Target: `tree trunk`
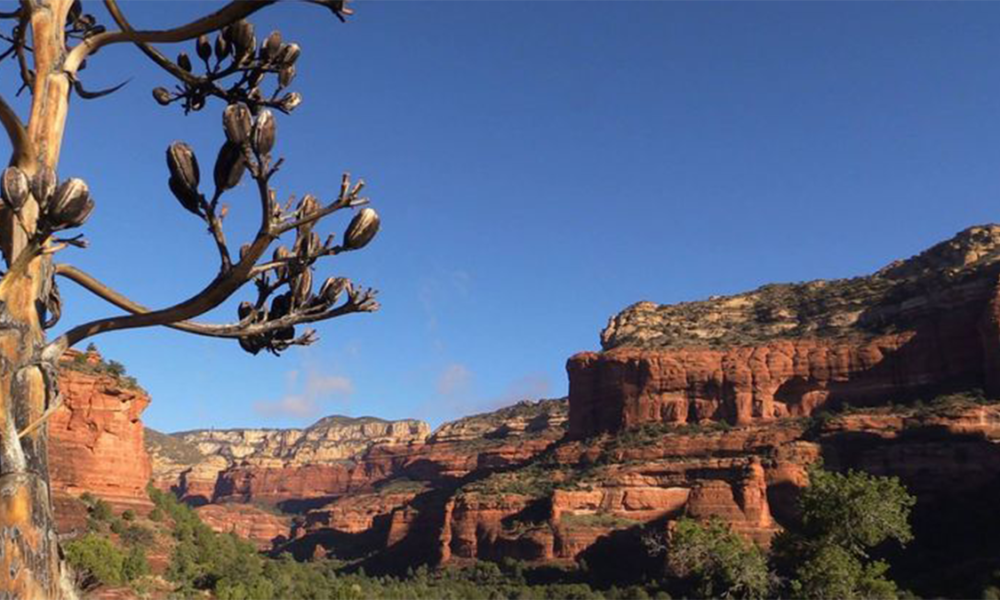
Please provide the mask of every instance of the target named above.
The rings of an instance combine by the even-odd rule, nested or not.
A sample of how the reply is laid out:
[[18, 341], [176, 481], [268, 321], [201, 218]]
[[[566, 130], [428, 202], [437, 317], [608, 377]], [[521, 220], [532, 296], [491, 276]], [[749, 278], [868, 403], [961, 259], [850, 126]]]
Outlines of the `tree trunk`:
[[[64, 573], [54, 526], [47, 460], [47, 425], [18, 438], [18, 432], [40, 417], [55, 395], [55, 370], [40, 360], [46, 337], [41, 323], [43, 307], [51, 286], [51, 261], [48, 255], [38, 255], [18, 266], [14, 261], [25, 252], [35, 253], [29, 238], [35, 230], [39, 211], [37, 202], [32, 197], [21, 211], [23, 226], [7, 209], [0, 217], [0, 247], [10, 268], [0, 283], [0, 598], [64, 598], [76, 596]], [[70, 0], [38, 0], [22, 3], [23, 8], [29, 7], [35, 70], [30, 118], [27, 127], [28, 148], [17, 165], [30, 176], [42, 165], [56, 169], [69, 100], [69, 79], [62, 67], [65, 56], [64, 26]]]
[[41, 326], [38, 301], [47, 293], [50, 267], [48, 258], [38, 257], [30, 263], [23, 274], [7, 277], [0, 283], [0, 597], [5, 591], [18, 598], [59, 598], [73, 594], [71, 589], [63, 590], [61, 565], [54, 526], [47, 461], [47, 427], [40, 427], [20, 438], [17, 434], [41, 416], [55, 390], [55, 371], [50, 369], [46, 375], [39, 360], [45, 337]]

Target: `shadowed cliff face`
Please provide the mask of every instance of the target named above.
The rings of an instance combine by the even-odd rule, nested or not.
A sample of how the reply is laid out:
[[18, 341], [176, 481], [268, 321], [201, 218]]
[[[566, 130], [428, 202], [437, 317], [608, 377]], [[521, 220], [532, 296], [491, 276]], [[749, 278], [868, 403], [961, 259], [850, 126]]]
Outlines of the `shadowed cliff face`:
[[767, 286], [746, 294], [667, 306], [644, 302], [632, 306], [611, 319], [601, 336], [604, 353], [580, 353], [569, 360], [571, 435], [585, 436], [647, 423], [689, 423], [724, 420], [734, 425], [811, 414], [819, 408], [835, 408], [843, 404], [866, 405], [980, 387], [991, 394], [1000, 393], [1000, 302], [996, 280], [1000, 271], [1000, 225], [971, 228], [907, 261], [897, 261], [873, 275], [854, 279]]

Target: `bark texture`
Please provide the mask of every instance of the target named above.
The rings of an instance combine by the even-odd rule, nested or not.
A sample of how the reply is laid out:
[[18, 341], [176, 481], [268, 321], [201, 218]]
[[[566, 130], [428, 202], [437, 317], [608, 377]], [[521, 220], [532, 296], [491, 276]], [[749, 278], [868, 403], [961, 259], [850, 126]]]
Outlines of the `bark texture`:
[[[20, 220], [8, 210], [3, 210], [1, 247], [10, 268], [0, 283], [0, 596], [20, 598], [60, 598], [75, 596], [64, 575], [53, 519], [47, 460], [47, 427], [39, 427], [19, 438], [18, 434], [38, 419], [57, 395], [55, 372], [40, 359], [45, 342], [41, 313], [51, 285], [51, 259], [32, 245], [31, 234], [35, 231], [39, 210], [38, 203], [31, 197], [22, 210]], [[68, 106], [69, 76], [62, 67], [65, 56], [64, 24], [71, 3], [66, 0], [51, 0], [45, 3], [23, 3], [22, 9], [29, 9], [35, 61], [32, 104], [26, 139], [29, 148], [14, 152], [13, 164], [31, 176], [43, 165], [56, 169]]]

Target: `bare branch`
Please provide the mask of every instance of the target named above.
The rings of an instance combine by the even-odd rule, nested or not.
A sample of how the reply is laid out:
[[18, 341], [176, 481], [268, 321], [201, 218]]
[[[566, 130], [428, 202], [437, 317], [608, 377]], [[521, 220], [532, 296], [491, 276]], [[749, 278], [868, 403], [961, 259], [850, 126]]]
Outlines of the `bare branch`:
[[234, 0], [216, 12], [182, 26], [167, 30], [140, 31], [128, 30], [100, 33], [84, 40], [69, 52], [64, 65], [65, 70], [71, 73], [76, 72], [83, 60], [101, 48], [113, 44], [125, 42], [142, 43], [174, 43], [186, 41], [219, 29], [248, 16], [274, 3], [277, 0]]
[[24, 164], [29, 161], [30, 153], [30, 143], [25, 126], [12, 108], [3, 97], [0, 97], [0, 120], [10, 140], [13, 151], [12, 164]]
[[[190, 73], [182, 69], [170, 60], [164, 55], [148, 43], [137, 41], [132, 42], [158, 65], [175, 77], [188, 84], [194, 84], [198, 82], [198, 78]], [[116, 0], [104, 0], [105, 6], [115, 22], [124, 32], [134, 32], [135, 30], [120, 9]]]
[[[150, 310], [130, 300], [93, 279], [69, 267], [63, 267], [61, 275], [69, 277], [86, 288], [133, 314], [100, 319], [76, 326], [49, 344], [46, 354], [61, 354], [65, 349], [91, 336], [110, 331], [159, 325], [172, 326], [195, 333], [217, 337], [243, 337], [260, 334], [301, 323], [315, 322], [354, 312], [369, 312], [379, 308], [372, 291], [351, 291], [349, 303], [337, 308], [330, 308], [321, 304], [316, 307], [300, 307], [286, 315], [250, 325], [243, 322], [233, 325], [209, 326], [186, 322], [219, 306], [244, 285], [260, 274], [255, 268], [258, 262], [273, 241], [279, 237], [269, 182], [275, 170], [267, 168], [268, 157], [261, 157], [261, 163], [247, 166], [257, 183], [261, 206], [261, 223], [255, 238], [241, 254], [239, 262], [221, 273], [203, 290], [186, 300], [173, 306], [158, 310]], [[342, 208], [350, 203], [351, 194], [347, 193], [330, 207], [338, 205]]]
[[[203, 336], [221, 338], [239, 338], [267, 333], [299, 324], [315, 322], [355, 312], [369, 312], [377, 308], [377, 304], [372, 304], [374, 296], [373, 292], [362, 292], [349, 298], [345, 304], [335, 308], [324, 308], [292, 314], [271, 321], [254, 323], [248, 320], [227, 324], [209, 324], [186, 321], [163, 324], [168, 327]], [[119, 293], [78, 268], [65, 264], [58, 264], [55, 268], [55, 273], [72, 281], [112, 304], [135, 315], [149, 314], [151, 310]]]

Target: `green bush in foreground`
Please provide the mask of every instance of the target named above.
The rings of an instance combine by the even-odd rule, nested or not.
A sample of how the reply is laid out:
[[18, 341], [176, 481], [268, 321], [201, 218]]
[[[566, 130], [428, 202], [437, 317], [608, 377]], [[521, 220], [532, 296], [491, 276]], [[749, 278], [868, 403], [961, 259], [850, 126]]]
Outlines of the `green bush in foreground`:
[[754, 544], [744, 539], [730, 529], [726, 523], [715, 517], [704, 524], [688, 518], [682, 518], [676, 524], [671, 534], [667, 551], [668, 572], [677, 578], [693, 580], [695, 590], [701, 598], [767, 598], [771, 585], [771, 578], [765, 554]]
[[124, 552], [114, 545], [107, 537], [93, 533], [89, 533], [81, 537], [67, 542], [64, 546], [66, 560], [75, 572], [77, 585], [83, 589], [88, 589], [100, 584], [109, 585], [120, 585], [130, 583], [149, 573], [149, 568], [145, 553], [141, 548], [133, 547], [128, 552]]
[[862, 472], [851, 471], [845, 474], [826, 471], [815, 465], [809, 472], [809, 485], [800, 495], [801, 528], [777, 535], [772, 548], [777, 563], [790, 572], [792, 596], [804, 598], [896, 598], [899, 594], [896, 584], [887, 577], [889, 567], [884, 561], [870, 561], [868, 551], [886, 542], [894, 541], [904, 545], [913, 539], [908, 517], [916, 501], [897, 478], [875, 476]]

